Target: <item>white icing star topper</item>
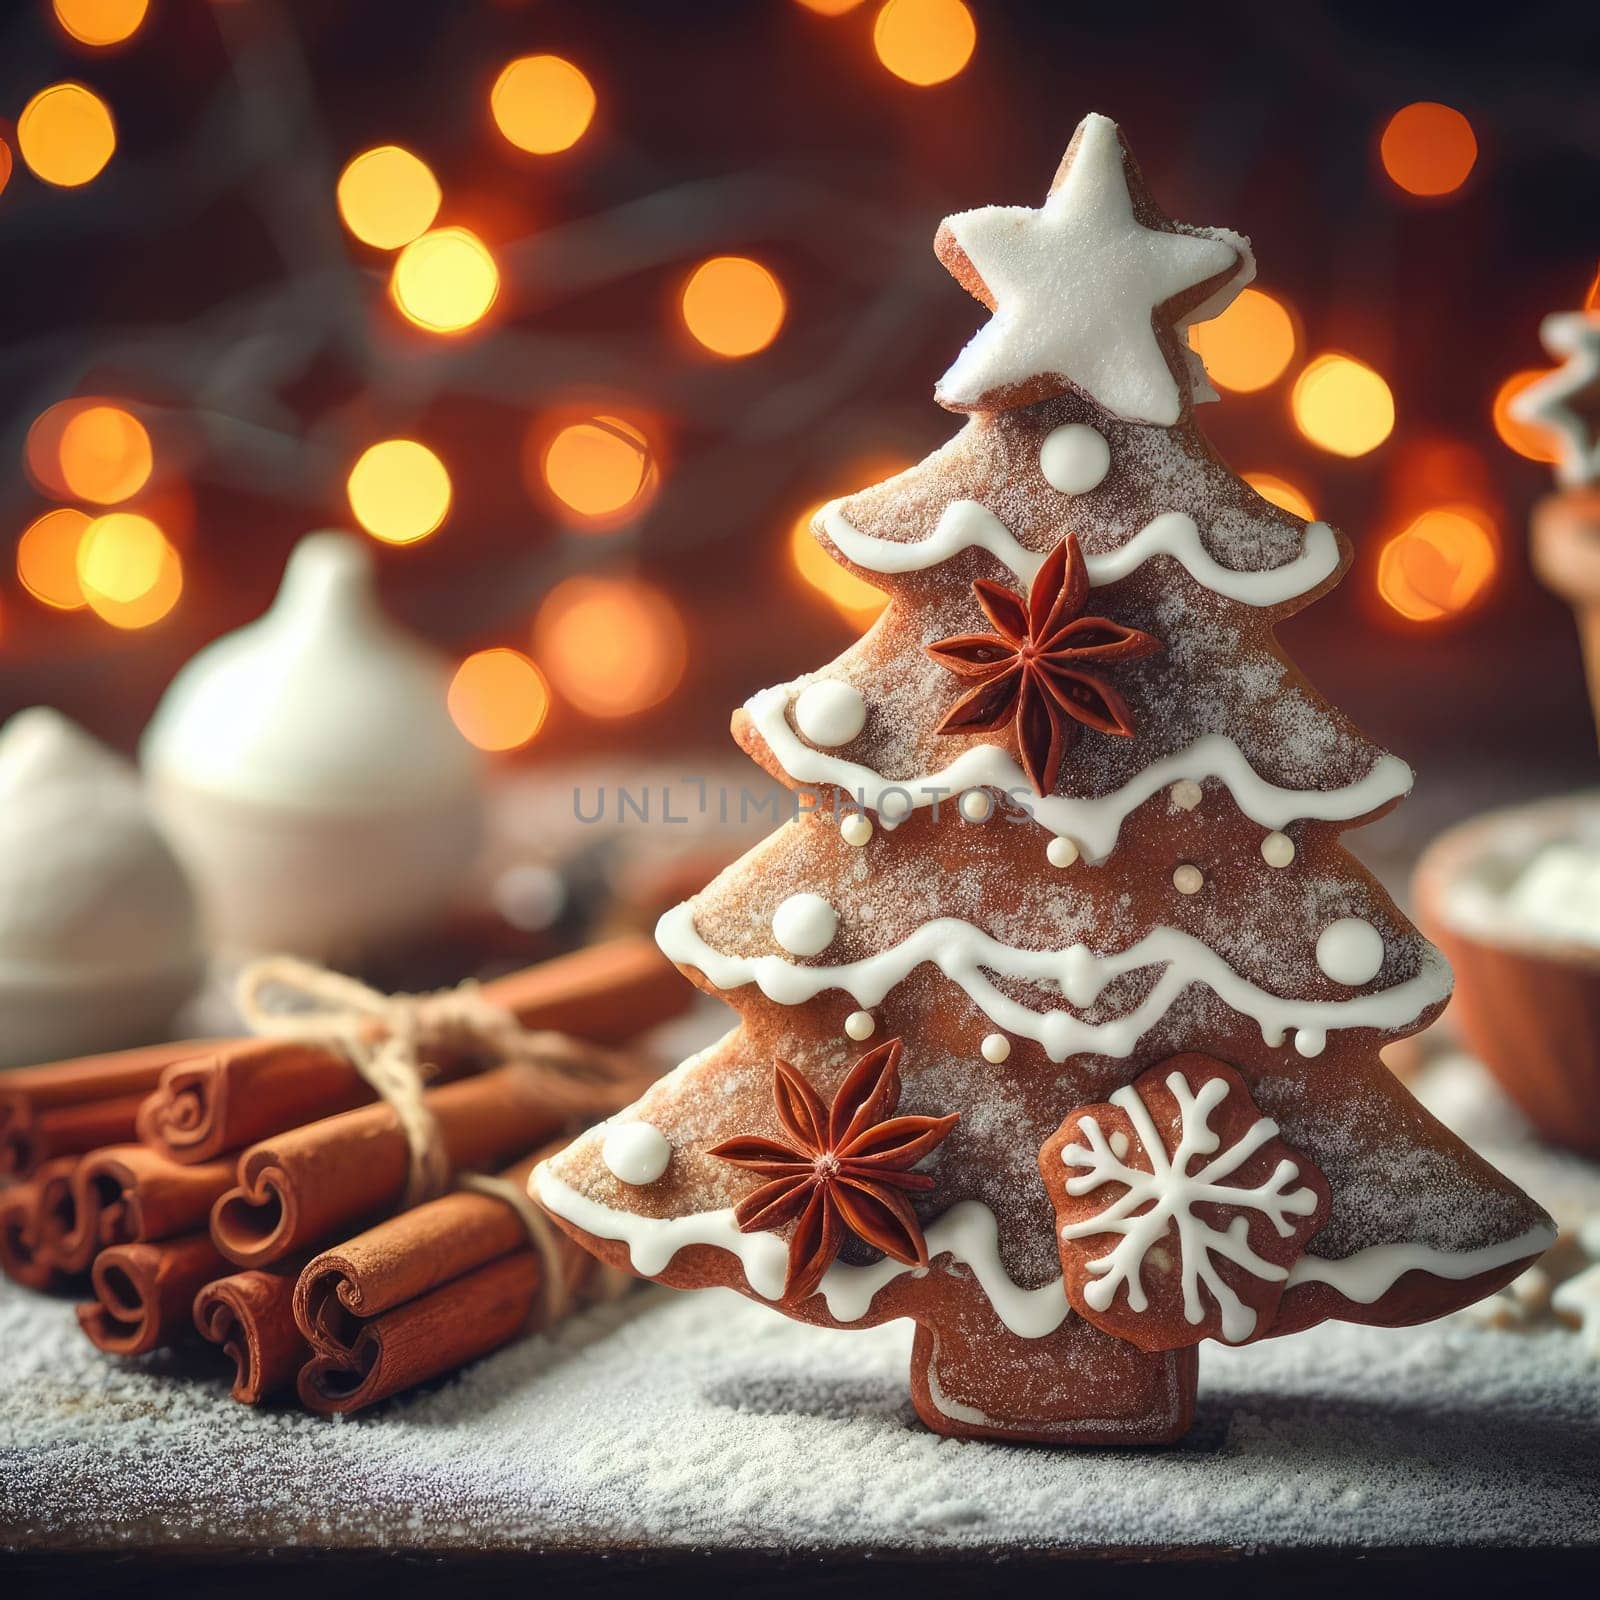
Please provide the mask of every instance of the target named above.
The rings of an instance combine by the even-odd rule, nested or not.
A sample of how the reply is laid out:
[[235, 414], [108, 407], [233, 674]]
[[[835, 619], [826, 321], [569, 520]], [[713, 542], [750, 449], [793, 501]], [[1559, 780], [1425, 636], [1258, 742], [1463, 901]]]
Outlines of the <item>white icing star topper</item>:
[[1167, 426], [1180, 420], [1184, 398], [1152, 319], [1173, 299], [1230, 273], [1201, 304], [1180, 309], [1166, 319], [1180, 360], [1187, 325], [1219, 313], [1255, 273], [1248, 241], [1222, 228], [1178, 233], [1144, 225], [1138, 218], [1116, 125], [1093, 113], [1081, 122], [1069, 159], [1041, 209], [995, 205], [946, 218], [935, 247], [957, 277], [995, 312], [942, 378], [935, 394], [940, 403], [957, 410], [1031, 403], [1071, 384], [1118, 418]]
[[1557, 480], [1569, 489], [1600, 483], [1600, 309], [1550, 315], [1544, 319], [1539, 333], [1546, 350], [1564, 364], [1521, 391], [1510, 403], [1511, 414], [1518, 420], [1541, 428], [1550, 434], [1559, 452], [1555, 469]]

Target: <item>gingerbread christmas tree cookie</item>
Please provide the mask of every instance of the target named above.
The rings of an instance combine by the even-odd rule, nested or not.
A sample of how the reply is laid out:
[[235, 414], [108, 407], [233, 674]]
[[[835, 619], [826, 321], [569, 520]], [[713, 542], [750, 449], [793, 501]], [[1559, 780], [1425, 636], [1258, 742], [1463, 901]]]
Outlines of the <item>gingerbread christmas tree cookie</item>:
[[733, 718], [740, 746], [805, 801], [798, 815], [659, 924], [658, 941], [690, 979], [736, 1008], [735, 1029], [535, 1172], [532, 1192], [561, 1226], [606, 1262], [678, 1287], [727, 1285], [804, 1321], [837, 1328], [914, 1320], [911, 1390], [919, 1416], [943, 1433], [1072, 1443], [1146, 1443], [1179, 1437], [1192, 1415], [1200, 1340], [1241, 1343], [1335, 1318], [1394, 1325], [1440, 1315], [1498, 1289], [1554, 1238], [1542, 1211], [1425, 1112], [1379, 1061], [1381, 1046], [1429, 1025], [1448, 999], [1449, 970], [1339, 840], [1409, 791], [1410, 769], [1372, 745], [1293, 669], [1273, 630], [1336, 583], [1351, 558], [1342, 536], [1269, 506], [1211, 452], [1192, 414], [1209, 392], [1184, 330], [1221, 310], [1255, 270], [1247, 241], [1225, 230], [1174, 223], [1154, 205], [1113, 123], [1092, 115], [1079, 126], [1044, 205], [968, 211], [939, 230], [939, 256], [992, 313], [939, 385], [939, 399], [969, 417], [950, 443], [898, 477], [824, 508], [814, 530], [832, 557], [891, 596], [871, 631], [825, 668], [757, 694]]

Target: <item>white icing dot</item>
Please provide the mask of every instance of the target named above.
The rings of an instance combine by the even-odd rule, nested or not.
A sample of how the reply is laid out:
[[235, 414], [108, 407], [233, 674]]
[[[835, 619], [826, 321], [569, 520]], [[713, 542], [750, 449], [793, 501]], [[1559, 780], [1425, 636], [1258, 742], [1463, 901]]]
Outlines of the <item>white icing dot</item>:
[[858, 1010], [849, 1014], [845, 1019], [844, 1028], [849, 1038], [859, 1042], [870, 1038], [876, 1030], [876, 1021], [868, 1011]]
[[1200, 784], [1191, 779], [1182, 779], [1172, 785], [1170, 795], [1172, 803], [1180, 809], [1186, 811], [1195, 809], [1203, 800], [1203, 790]]
[[836, 680], [822, 680], [809, 685], [795, 701], [794, 713], [797, 727], [803, 736], [816, 745], [828, 748], [844, 745], [858, 736], [864, 726], [866, 711], [863, 695], [852, 685]]
[[1366, 983], [1376, 976], [1382, 965], [1384, 953], [1383, 941], [1376, 929], [1362, 918], [1346, 917], [1334, 922], [1324, 929], [1317, 942], [1316, 957], [1318, 965], [1328, 977], [1341, 984], [1352, 986]]
[[1186, 863], [1178, 866], [1173, 872], [1172, 881], [1175, 888], [1184, 895], [1192, 895], [1198, 893], [1204, 886], [1204, 877], [1199, 867]]
[[1293, 842], [1285, 833], [1274, 831], [1267, 834], [1263, 839], [1260, 846], [1262, 857], [1269, 866], [1276, 868], [1285, 868], [1295, 860], [1296, 850]]
[[984, 1038], [981, 1044], [981, 1053], [986, 1061], [992, 1064], [1001, 1064], [1008, 1059], [1012, 1048], [1009, 1040], [1004, 1034], [992, 1033]]
[[1064, 494], [1083, 494], [1100, 484], [1110, 468], [1110, 449], [1105, 437], [1092, 427], [1081, 423], [1072, 423], [1056, 428], [1044, 439], [1040, 453], [1041, 472], [1052, 487]]
[[1294, 1034], [1294, 1046], [1299, 1054], [1308, 1058], [1320, 1055], [1325, 1048], [1326, 1034], [1322, 1030], [1300, 1029]]
[[980, 823], [987, 821], [994, 812], [993, 796], [986, 789], [970, 789], [962, 794], [959, 803], [960, 813], [967, 822]]
[[602, 1158], [606, 1166], [621, 1181], [633, 1186], [654, 1183], [665, 1172], [672, 1153], [672, 1146], [664, 1134], [652, 1124], [642, 1121], [618, 1123], [606, 1133], [602, 1146]]
[[1059, 868], [1064, 868], [1072, 865], [1079, 857], [1078, 845], [1072, 839], [1065, 837], [1056, 837], [1049, 842], [1046, 853], [1049, 864]]
[[858, 848], [867, 845], [873, 834], [873, 826], [871, 820], [862, 813], [852, 812], [845, 816], [840, 825], [841, 836], [846, 844]]
[[835, 936], [838, 920], [837, 913], [829, 903], [816, 894], [800, 893], [788, 897], [779, 905], [772, 918], [773, 935], [779, 944], [792, 954], [803, 957], [815, 955], [825, 949]]

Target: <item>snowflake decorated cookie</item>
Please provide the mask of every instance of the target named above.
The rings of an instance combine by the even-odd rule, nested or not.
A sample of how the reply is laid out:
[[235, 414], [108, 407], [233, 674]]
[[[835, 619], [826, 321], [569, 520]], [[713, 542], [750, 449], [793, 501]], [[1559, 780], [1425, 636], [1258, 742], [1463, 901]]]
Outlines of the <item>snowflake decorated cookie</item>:
[[1065, 1290], [1076, 1312], [1102, 1330], [1151, 1351], [1184, 1348], [1208, 1337], [1238, 1344], [1268, 1333], [1292, 1265], [1329, 1215], [1329, 1189], [1321, 1171], [1282, 1141], [1276, 1123], [1261, 1114], [1237, 1071], [1202, 1054], [1186, 1054], [1152, 1067], [1104, 1102], [1074, 1110], [1040, 1154], [1041, 1171], [1056, 1211]]

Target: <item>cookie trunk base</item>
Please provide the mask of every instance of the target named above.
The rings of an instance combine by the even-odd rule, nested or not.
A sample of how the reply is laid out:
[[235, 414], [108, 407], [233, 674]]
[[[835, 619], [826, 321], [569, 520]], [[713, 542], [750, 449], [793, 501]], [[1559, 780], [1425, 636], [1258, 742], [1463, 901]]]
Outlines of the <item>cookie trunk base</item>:
[[965, 1296], [959, 1317], [917, 1327], [910, 1374], [914, 1406], [920, 1419], [933, 1431], [952, 1436], [1063, 1444], [1143, 1446], [1173, 1442], [1186, 1432], [1193, 1418], [1198, 1364], [1194, 1347], [1151, 1356], [1071, 1315], [1050, 1335], [1037, 1339], [1017, 1336], [1001, 1323], [981, 1295]]

